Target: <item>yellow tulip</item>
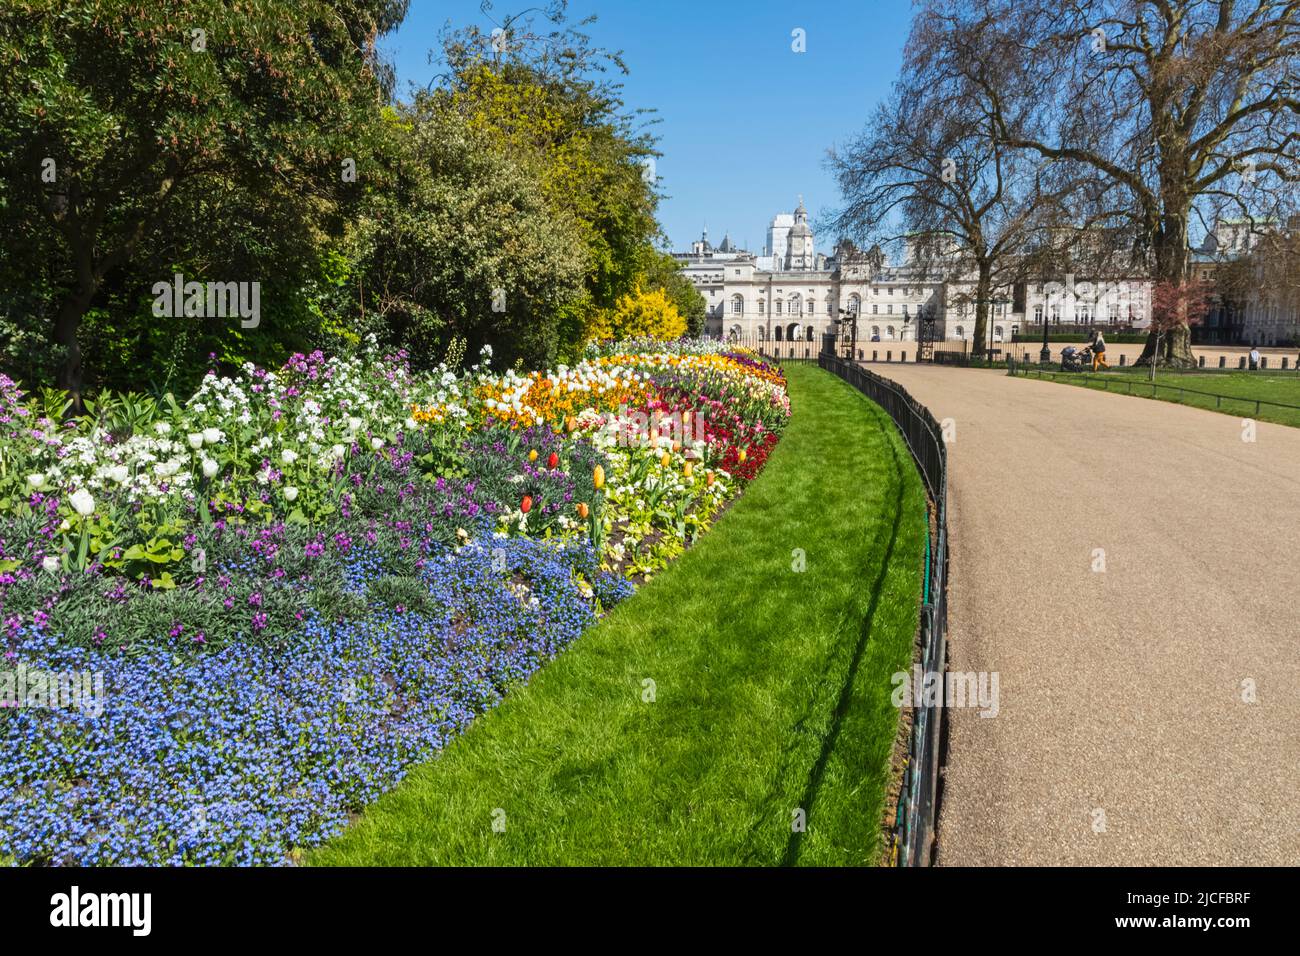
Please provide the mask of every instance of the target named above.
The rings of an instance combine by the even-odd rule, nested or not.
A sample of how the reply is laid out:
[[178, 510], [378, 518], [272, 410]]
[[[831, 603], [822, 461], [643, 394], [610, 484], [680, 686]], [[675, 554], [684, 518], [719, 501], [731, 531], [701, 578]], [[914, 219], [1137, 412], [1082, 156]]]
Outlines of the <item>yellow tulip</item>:
[[605, 483], [605, 474], [603, 466], [597, 465], [593, 472], [593, 482], [595, 490], [599, 490], [603, 488]]
[[538, 453], [536, 450], [530, 450], [528, 456], [529, 463], [537, 461]]
[[668, 467], [671, 462], [671, 457], [669, 453], [664, 452], [661, 458], [661, 465], [664, 467]]
[[684, 477], [689, 478], [692, 476], [693, 468], [692, 462], [688, 461], [684, 464], [683, 473]]
[[739, 449], [737, 459], [739, 463], [744, 463], [747, 458], [747, 453], [745, 449]]

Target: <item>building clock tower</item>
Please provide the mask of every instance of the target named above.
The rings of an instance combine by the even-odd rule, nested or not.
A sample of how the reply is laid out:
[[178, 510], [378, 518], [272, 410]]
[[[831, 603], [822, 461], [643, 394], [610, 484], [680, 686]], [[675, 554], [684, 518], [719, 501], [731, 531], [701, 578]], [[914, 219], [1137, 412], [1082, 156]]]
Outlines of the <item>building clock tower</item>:
[[789, 232], [785, 269], [790, 270], [809, 270], [814, 268], [814, 236], [807, 222], [808, 214], [800, 195], [798, 206], [794, 214], [795, 221]]

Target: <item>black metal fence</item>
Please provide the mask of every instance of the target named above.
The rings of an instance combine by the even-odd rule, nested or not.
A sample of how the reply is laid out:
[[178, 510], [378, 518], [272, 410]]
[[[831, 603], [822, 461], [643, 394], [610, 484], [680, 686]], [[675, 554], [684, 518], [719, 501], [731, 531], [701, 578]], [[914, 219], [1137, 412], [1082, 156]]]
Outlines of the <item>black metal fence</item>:
[[[946, 669], [947, 576], [948, 572], [946, 513], [946, 447], [941, 426], [927, 408], [911, 397], [901, 386], [828, 351], [819, 356], [820, 366], [847, 381], [889, 413], [910, 451], [928, 491], [931, 511], [923, 599], [920, 620], [920, 663], [925, 675], [938, 675], [941, 683]], [[895, 824], [897, 863], [907, 866], [928, 866], [933, 859], [944, 717], [942, 703], [932, 704], [919, 700], [913, 702], [913, 719], [905, 777]]]

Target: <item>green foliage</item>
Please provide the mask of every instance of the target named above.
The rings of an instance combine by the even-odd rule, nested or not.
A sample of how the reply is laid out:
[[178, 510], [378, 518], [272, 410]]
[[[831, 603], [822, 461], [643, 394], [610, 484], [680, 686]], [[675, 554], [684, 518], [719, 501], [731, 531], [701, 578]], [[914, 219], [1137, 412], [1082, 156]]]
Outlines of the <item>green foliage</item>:
[[634, 338], [668, 340], [681, 337], [686, 331], [686, 322], [662, 288], [646, 291], [639, 288], [619, 299], [614, 309], [602, 314], [589, 330], [589, 339], [601, 341], [617, 341]]
[[586, 263], [583, 248], [573, 242], [573, 221], [549, 206], [526, 169], [449, 115], [434, 110], [423, 96], [411, 107], [402, 109], [393, 131], [398, 158], [395, 189], [374, 195], [366, 213], [349, 236], [359, 276], [358, 305], [365, 305], [364, 331], [375, 331], [384, 342], [408, 348], [416, 366], [435, 365], [452, 334], [467, 339], [472, 355], [488, 343], [508, 362], [521, 355], [533, 364], [543, 364], [554, 356], [558, 339], [556, 317], [562, 306], [580, 296]]
[[642, 267], [641, 287], [648, 289], [662, 288], [685, 321], [688, 335], [695, 338], [703, 334], [707, 309], [707, 301], [683, 273], [681, 264], [669, 254], [655, 249], [649, 249], [646, 253], [646, 261]]
[[[670, 257], [656, 250], [656, 184], [644, 174], [655, 143], [605, 76], [624, 65], [567, 23], [561, 6], [506, 19], [508, 43], [500, 51], [475, 27], [442, 37], [443, 82], [407, 103], [385, 104], [395, 82], [374, 41], [401, 22], [409, 0], [207, 0], [113, 3], [106, 0], [17, 0], [0, 11], [0, 228], [25, 240], [0, 246], [0, 367], [31, 389], [54, 381], [71, 392], [76, 406], [97, 388], [189, 391], [211, 367], [276, 366], [293, 351], [347, 350], [372, 331], [390, 349], [406, 348], [416, 366], [435, 366], [452, 336], [462, 337], [471, 356], [490, 343], [502, 362], [537, 366], [578, 357], [589, 325], [635, 287], [662, 288], [693, 331], [703, 328], [704, 303]], [[259, 281], [262, 313], [256, 329], [222, 317], [156, 317], [152, 287], [180, 273], [189, 281]]]
[[[125, 4], [85, 0], [18, 0], [0, 13], [0, 189], [0, 225], [33, 238], [41, 297], [23, 296], [23, 270], [34, 264], [22, 250], [4, 249], [0, 301], [6, 302], [4, 338], [45, 332], [59, 345], [60, 382], [78, 391], [83, 377], [82, 351], [134, 340], [154, 317], [146, 310], [153, 282], [170, 278], [173, 266], [185, 267], [187, 280], [266, 281], [271, 314], [304, 311], [294, 300], [318, 263], [324, 235], [339, 228], [347, 204], [359, 190], [340, 174], [345, 157], [365, 171], [373, 150], [369, 129], [377, 118], [376, 81], [350, 31], [369, 32], [393, 11], [394, 4], [348, 4], [351, 21], [321, 0], [259, 0], [230, 4], [216, 0]], [[81, 319], [93, 306], [108, 311], [89, 343], [80, 341]], [[125, 368], [110, 354], [109, 377]], [[145, 359], [165, 367], [165, 352]], [[262, 335], [273, 339], [277, 331], [269, 322]], [[204, 347], [195, 335], [190, 351]], [[30, 374], [47, 371], [33, 362]]]

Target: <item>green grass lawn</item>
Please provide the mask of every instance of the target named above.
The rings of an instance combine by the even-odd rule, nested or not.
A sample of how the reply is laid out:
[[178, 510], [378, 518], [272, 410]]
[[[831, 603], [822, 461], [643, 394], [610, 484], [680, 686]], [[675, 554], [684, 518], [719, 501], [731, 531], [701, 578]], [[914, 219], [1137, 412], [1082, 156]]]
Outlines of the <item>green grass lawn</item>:
[[[1254, 372], [1157, 373], [1154, 398], [1217, 411], [1227, 414], [1300, 427], [1300, 374], [1294, 371], [1262, 370]], [[1126, 367], [1093, 373], [1053, 373], [1043, 378], [1070, 384], [1151, 398], [1153, 394], [1147, 368]], [[1256, 400], [1278, 402], [1299, 407], [1285, 408], [1261, 404], [1257, 411]]]
[[[923, 486], [888, 416], [846, 384], [813, 366], [787, 367], [794, 414], [785, 435], [758, 479], [698, 544], [478, 721], [436, 759], [418, 767], [330, 844], [306, 855], [309, 865], [688, 865], [873, 864], [880, 858], [882, 816], [899, 713], [890, 703], [892, 673], [909, 668], [921, 594], [927, 521]], [[795, 809], [806, 811], [806, 833], [792, 832]], [[806, 554], [806, 571], [794, 571], [798, 548]]]

